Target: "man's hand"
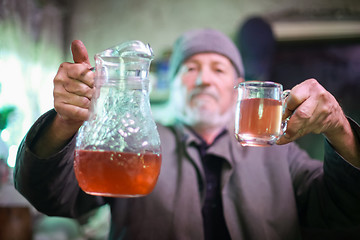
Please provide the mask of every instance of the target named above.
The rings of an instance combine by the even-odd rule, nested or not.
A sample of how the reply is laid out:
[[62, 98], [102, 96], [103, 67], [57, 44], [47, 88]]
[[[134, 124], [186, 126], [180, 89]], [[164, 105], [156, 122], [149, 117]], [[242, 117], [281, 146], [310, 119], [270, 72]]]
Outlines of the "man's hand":
[[57, 113], [57, 114], [51, 124], [46, 128], [40, 131], [32, 147], [33, 152], [40, 157], [46, 158], [63, 148], [78, 130], [85, 120], [87, 120], [90, 114], [90, 104], [94, 91], [94, 73], [90, 70], [91, 66], [89, 60], [87, 51], [83, 43], [79, 39], [72, 42], [71, 47], [74, 63], [62, 63], [59, 68], [57, 74], [53, 80], [54, 84], [53, 97], [54, 95], [54, 107]]
[[285, 111], [283, 118], [291, 117], [288, 122], [288, 126], [284, 136], [282, 136], [276, 144], [285, 144], [295, 140], [309, 133], [325, 134], [325, 136], [333, 146], [338, 153], [351, 163], [359, 167], [360, 165], [359, 154], [360, 150], [358, 141], [353, 132], [350, 125], [341, 108], [335, 98], [327, 91], [314, 79], [309, 79], [294, 87], [291, 91], [291, 93], [286, 102]]
[[86, 49], [82, 42], [78, 40], [72, 42], [71, 47], [74, 63], [62, 63], [59, 68], [58, 72], [54, 79], [54, 89], [53, 93], [54, 97], [54, 106], [61, 120], [66, 124], [75, 125], [79, 128], [85, 120], [89, 117], [89, 112], [90, 102], [94, 92], [94, 73], [90, 70], [91, 66], [88, 58], [88, 54]]

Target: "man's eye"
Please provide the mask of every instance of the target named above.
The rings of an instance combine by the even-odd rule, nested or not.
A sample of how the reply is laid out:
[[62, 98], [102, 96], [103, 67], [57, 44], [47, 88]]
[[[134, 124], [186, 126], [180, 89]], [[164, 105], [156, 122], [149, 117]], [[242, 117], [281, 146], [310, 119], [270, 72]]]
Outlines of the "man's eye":
[[217, 68], [217, 69], [214, 70], [219, 73], [223, 73], [225, 71], [222, 69]]

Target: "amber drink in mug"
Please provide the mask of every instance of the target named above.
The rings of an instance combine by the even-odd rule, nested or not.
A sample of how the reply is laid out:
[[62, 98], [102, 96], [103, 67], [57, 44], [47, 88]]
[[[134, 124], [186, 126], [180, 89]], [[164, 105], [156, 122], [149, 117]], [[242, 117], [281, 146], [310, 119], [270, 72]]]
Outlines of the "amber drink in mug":
[[238, 91], [238, 95], [235, 124], [235, 136], [242, 146], [272, 146], [281, 137], [286, 129], [287, 124], [287, 120], [283, 121], [282, 122], [283, 108], [286, 97], [290, 94], [290, 90], [283, 91], [283, 86], [278, 83], [266, 81], [247, 81], [240, 83], [237, 87]]

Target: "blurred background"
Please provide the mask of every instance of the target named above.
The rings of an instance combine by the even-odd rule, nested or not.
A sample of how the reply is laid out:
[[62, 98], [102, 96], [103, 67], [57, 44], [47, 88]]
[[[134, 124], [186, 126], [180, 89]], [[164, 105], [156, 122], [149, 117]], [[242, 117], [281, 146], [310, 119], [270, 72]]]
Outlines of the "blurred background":
[[[165, 123], [171, 122], [173, 115], [167, 107], [167, 101], [169, 94], [169, 82], [166, 76], [169, 56], [173, 42], [182, 32], [193, 28], [206, 27], [218, 29], [232, 38], [242, 52], [247, 79], [271, 80], [282, 83], [285, 89], [290, 89], [307, 78], [315, 78], [336, 97], [348, 116], [360, 122], [360, 1], [356, 0], [206, 0], [71, 0], [0, 0], [0, 155], [1, 159], [0, 210], [0, 239], [105, 239], [107, 234], [109, 210], [105, 207], [84, 219], [72, 220], [43, 216], [34, 209], [13, 189], [11, 177], [18, 145], [30, 127], [41, 114], [53, 107], [52, 81], [61, 62], [71, 61], [70, 45], [72, 40], [79, 39], [83, 41], [88, 50], [93, 65], [93, 55], [107, 48], [129, 40], [140, 40], [152, 46], [155, 56], [151, 69], [152, 92], [151, 99], [154, 118]], [[323, 137], [318, 135], [309, 135], [297, 141], [301, 147], [308, 151], [311, 156], [320, 160], [323, 156]], [[14, 237], [14, 231], [10, 231], [12, 222], [17, 225], [22, 220], [24, 229], [17, 238], [6, 238], [7, 231]]]

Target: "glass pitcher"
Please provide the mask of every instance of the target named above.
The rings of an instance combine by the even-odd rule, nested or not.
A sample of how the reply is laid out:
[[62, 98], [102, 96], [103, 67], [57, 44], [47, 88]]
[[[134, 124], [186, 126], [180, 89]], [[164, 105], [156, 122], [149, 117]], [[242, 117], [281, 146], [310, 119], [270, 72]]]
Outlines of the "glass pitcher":
[[80, 127], [77, 137], [74, 164], [75, 174], [80, 187], [88, 194], [117, 197], [135, 197], [147, 195], [153, 190], [160, 172], [161, 160], [160, 138], [150, 109], [149, 92], [149, 68], [153, 55], [151, 47], [139, 41], [129, 41], [95, 55], [95, 93], [92, 99], [90, 118]]

